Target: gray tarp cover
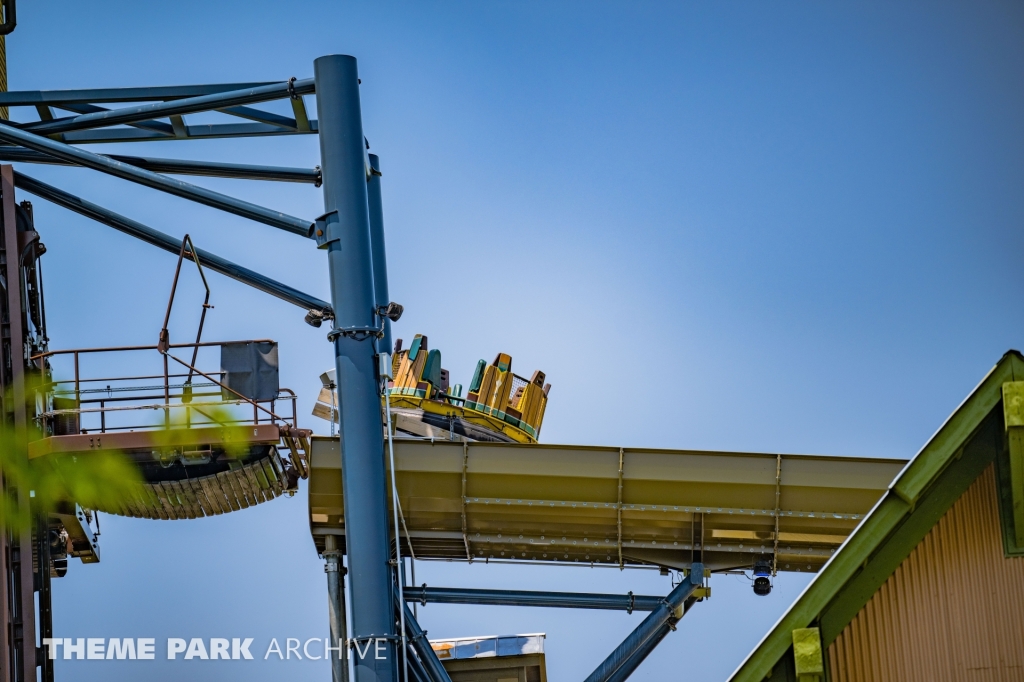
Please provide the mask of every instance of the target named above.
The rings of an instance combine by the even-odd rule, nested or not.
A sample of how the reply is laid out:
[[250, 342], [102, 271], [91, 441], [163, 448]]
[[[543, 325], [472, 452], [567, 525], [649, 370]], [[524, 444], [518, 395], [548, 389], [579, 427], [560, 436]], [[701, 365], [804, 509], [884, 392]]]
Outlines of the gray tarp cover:
[[[223, 344], [221, 348], [221, 371], [225, 372], [223, 383], [231, 389], [250, 399], [258, 401], [267, 401], [275, 399], [279, 391], [278, 346], [277, 342], [250, 342], [246, 343]], [[222, 390], [223, 400], [237, 400], [238, 396], [226, 390]]]

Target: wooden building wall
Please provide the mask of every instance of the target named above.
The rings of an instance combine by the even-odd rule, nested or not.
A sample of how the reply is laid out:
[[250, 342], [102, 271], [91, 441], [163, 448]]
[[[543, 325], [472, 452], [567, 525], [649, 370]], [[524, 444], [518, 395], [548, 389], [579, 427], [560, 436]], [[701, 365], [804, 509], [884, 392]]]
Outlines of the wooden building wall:
[[830, 682], [1011, 682], [1024, 681], [1024, 558], [1004, 558], [994, 465], [990, 465], [943, 517], [828, 648], [827, 655]]

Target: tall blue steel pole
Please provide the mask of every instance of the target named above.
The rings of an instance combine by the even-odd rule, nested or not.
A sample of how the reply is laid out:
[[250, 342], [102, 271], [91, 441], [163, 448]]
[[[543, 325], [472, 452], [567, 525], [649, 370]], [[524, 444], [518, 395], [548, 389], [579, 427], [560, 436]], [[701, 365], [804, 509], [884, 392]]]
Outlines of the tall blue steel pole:
[[[371, 170], [371, 175], [368, 181], [368, 200], [375, 295], [376, 306], [387, 306], [390, 301], [388, 287], [388, 283], [381, 188], [381, 175], [378, 155], [368, 154]], [[380, 352], [392, 353], [391, 319], [384, 318], [383, 322], [384, 326], [384, 335], [378, 346]]]
[[356, 682], [397, 682], [395, 611], [391, 572], [381, 403], [372, 332], [377, 329], [367, 188], [369, 171], [362, 128], [356, 58], [333, 54], [314, 61], [325, 208], [325, 217], [317, 223], [318, 241], [328, 252], [335, 326], [330, 335], [335, 351], [343, 478], [344, 506], [352, 617], [350, 629]]

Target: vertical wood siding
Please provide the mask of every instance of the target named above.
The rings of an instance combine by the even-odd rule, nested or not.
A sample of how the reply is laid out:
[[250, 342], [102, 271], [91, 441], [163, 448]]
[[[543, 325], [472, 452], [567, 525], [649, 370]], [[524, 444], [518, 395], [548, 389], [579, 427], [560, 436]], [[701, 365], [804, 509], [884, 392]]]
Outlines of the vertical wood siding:
[[831, 682], [1011, 682], [1024, 681], [1024, 558], [1004, 558], [994, 465], [990, 465], [943, 517], [830, 646], [827, 652]]

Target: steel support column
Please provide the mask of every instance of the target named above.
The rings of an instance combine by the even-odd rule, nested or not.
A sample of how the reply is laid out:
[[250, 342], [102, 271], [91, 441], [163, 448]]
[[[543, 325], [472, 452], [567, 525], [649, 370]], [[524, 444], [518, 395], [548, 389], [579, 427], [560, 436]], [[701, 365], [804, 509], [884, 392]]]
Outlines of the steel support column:
[[[16, 217], [13, 166], [3, 164], [0, 168], [0, 196], [2, 215], [4, 263], [2, 267], [5, 283], [4, 343], [9, 367], [0, 368], [0, 389], [5, 392], [4, 409], [0, 417], [0, 428], [8, 430], [15, 447], [21, 450], [27, 444], [29, 423], [26, 381], [26, 358], [21, 260]], [[0, 560], [7, 589], [8, 602], [0, 607], [8, 610], [7, 632], [3, 633], [9, 654], [7, 682], [32, 682], [36, 680], [36, 636], [32, 529], [15, 527], [3, 529], [6, 536], [0, 547], [7, 546]], [[12, 481], [5, 481], [3, 493], [11, 496], [27, 519], [31, 513], [29, 491], [22, 487], [15, 488]], [[28, 457], [25, 451], [14, 453], [12, 457]]]
[[[369, 213], [375, 301], [377, 307], [386, 306], [390, 303], [388, 282], [382, 200], [380, 163], [377, 155], [369, 154], [368, 156], [371, 168], [368, 180], [368, 205]], [[392, 353], [391, 319], [383, 318], [384, 335], [378, 344], [378, 351]]]
[[338, 549], [336, 536], [328, 535], [325, 539], [325, 550], [323, 555], [325, 560], [325, 571], [327, 575], [329, 599], [329, 620], [331, 645], [340, 649], [331, 653], [332, 682], [348, 682], [347, 632], [344, 578], [346, 571], [342, 563], [342, 552]]
[[681, 617], [684, 603], [703, 582], [703, 565], [694, 563], [690, 572], [670, 593], [662, 604], [648, 615], [638, 626], [602, 663], [586, 680], [586, 682], [610, 682], [618, 671], [639, 653], [643, 652], [648, 641], [659, 634], [673, 618]]
[[[638, 649], [608, 678], [607, 682], [625, 682], [646, 658], [674, 628], [680, 619], [673, 617], [663, 625]], [[690, 597], [684, 602], [683, 611], [683, 616], [697, 599]]]
[[335, 325], [329, 337], [334, 343], [342, 459], [346, 544], [352, 603], [351, 641], [364, 651], [369, 641], [371, 653], [362, 657], [354, 650], [355, 682], [395, 682], [397, 678], [397, 653], [392, 570], [390, 560], [381, 399], [375, 359], [374, 334], [377, 328], [367, 194], [367, 164], [361, 117], [356, 58], [334, 54], [314, 61], [325, 210], [321, 245], [327, 247]]

